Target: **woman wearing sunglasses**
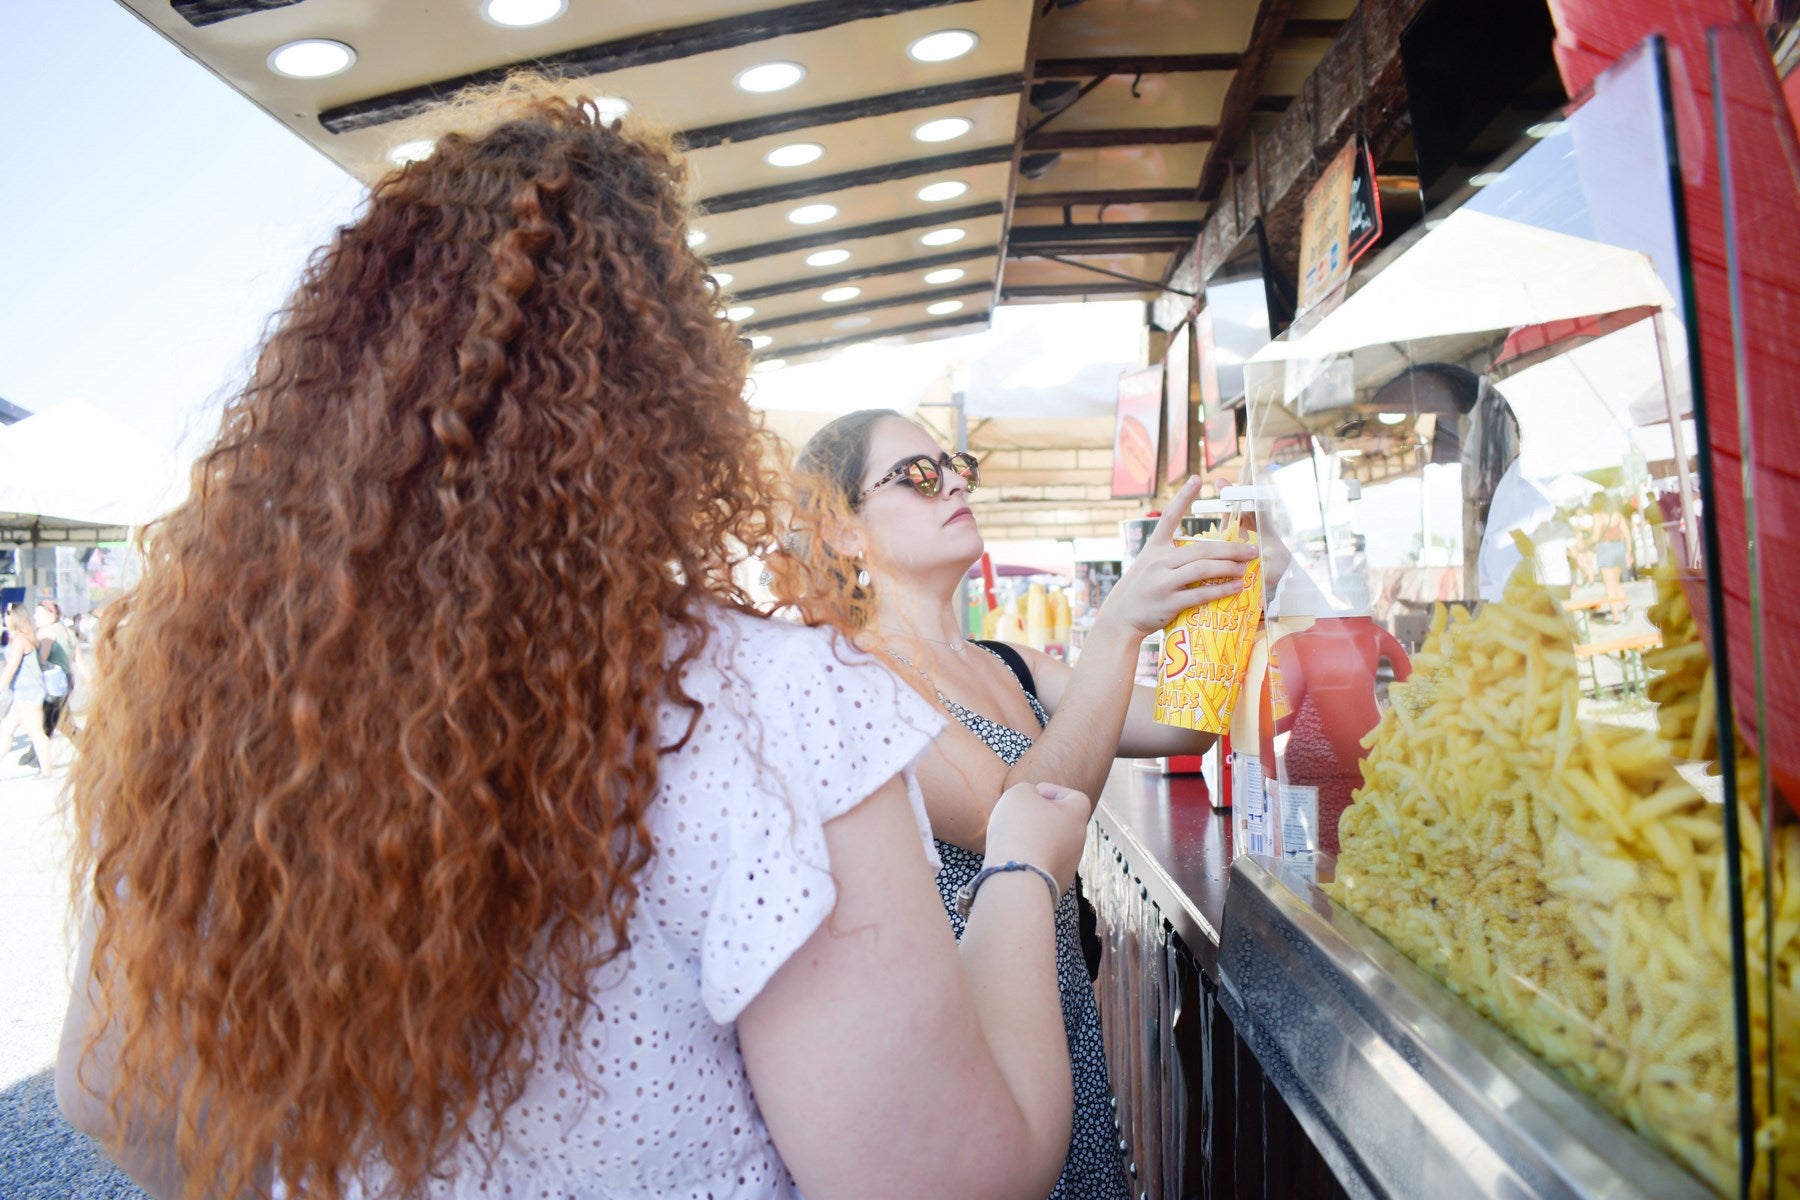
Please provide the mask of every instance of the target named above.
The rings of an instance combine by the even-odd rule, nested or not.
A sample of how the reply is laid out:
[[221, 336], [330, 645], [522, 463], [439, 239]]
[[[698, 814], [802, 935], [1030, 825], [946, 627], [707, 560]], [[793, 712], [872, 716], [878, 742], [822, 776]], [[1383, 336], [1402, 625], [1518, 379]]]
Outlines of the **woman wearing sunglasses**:
[[[798, 606], [809, 621], [843, 627], [954, 719], [920, 763], [920, 779], [940, 860], [938, 888], [958, 937], [964, 933], [961, 901], [994, 849], [988, 839], [992, 800], [1020, 781], [1061, 780], [1097, 797], [1115, 758], [1199, 753], [1213, 737], [1154, 723], [1154, 691], [1132, 683], [1141, 641], [1186, 607], [1240, 589], [1250, 547], [1215, 541], [1176, 546], [1176, 523], [1198, 493], [1193, 480], [1171, 502], [1168, 514], [1104, 603], [1074, 669], [1028, 647], [966, 639], [960, 621], [957, 588], [984, 548], [967, 496], [979, 485], [979, 463], [972, 455], [947, 455], [923, 428], [889, 410], [866, 410], [838, 418], [810, 440], [795, 462], [803, 536], [795, 540], [804, 577], [787, 585], [804, 595]], [[1052, 1196], [1058, 1200], [1129, 1195], [1114, 1128], [1097, 1012], [1080, 942], [1077, 900], [1071, 887], [1056, 910], [1058, 974], [1072, 1069], [1075, 1112], [1068, 1157]]]
[[[196, 470], [193, 497], [157, 525], [155, 560], [137, 590], [108, 608], [95, 713], [73, 780], [85, 938], [58, 1067], [58, 1097], [156, 1196], [715, 1197], [1041, 1197], [1060, 1170], [1071, 1114], [1052, 936], [1055, 895], [1075, 872], [1087, 801], [1065, 789], [1021, 787], [1000, 798], [988, 839], [1015, 866], [983, 884], [960, 952], [943, 923], [912, 765], [944, 721], [885, 669], [822, 633], [755, 614], [734, 573], [777, 529], [772, 444], [743, 398], [748, 356], [688, 238], [685, 167], [668, 141], [539, 84], [451, 114], [431, 156], [378, 180], [358, 217], [315, 257]], [[958, 1056], [955, 1086], [915, 1051], [920, 1035]]]

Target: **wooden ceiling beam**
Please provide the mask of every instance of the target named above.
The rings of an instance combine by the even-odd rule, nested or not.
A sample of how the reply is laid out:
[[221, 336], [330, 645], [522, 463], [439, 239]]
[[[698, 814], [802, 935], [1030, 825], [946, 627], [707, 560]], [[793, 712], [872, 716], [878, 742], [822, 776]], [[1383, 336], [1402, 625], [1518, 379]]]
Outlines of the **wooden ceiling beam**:
[[1121, 282], [1097, 282], [1018, 285], [1002, 285], [1002, 301], [1083, 296], [1130, 297], [1156, 293], [1159, 289], [1156, 284], [1146, 283], [1141, 285]]
[[1233, 71], [1239, 67], [1242, 56], [1234, 53], [1213, 53], [1182, 55], [1145, 55], [1051, 58], [1038, 59], [1032, 72], [1033, 80], [1065, 78], [1084, 78], [1098, 76]]
[[992, 279], [984, 277], [974, 281], [858, 303], [831, 304], [828, 308], [812, 310], [740, 324], [739, 328], [746, 333], [756, 333], [890, 308], [929, 303], [990, 291]]
[[849, 270], [809, 276], [757, 287], [738, 290], [730, 293], [733, 299], [747, 302], [814, 289], [823, 290], [835, 286], [914, 271], [922, 271], [990, 257], [999, 254], [998, 245], [988, 245], [883, 264], [873, 264]]
[[1140, 145], [1188, 144], [1213, 140], [1218, 135], [1217, 127], [1210, 125], [1192, 126], [1046, 131], [1032, 135], [1023, 146], [1027, 153]]
[[1044, 192], [1018, 195], [1015, 199], [1015, 207], [1063, 207], [1124, 204], [1190, 203], [1195, 201], [1195, 193], [1189, 188], [1137, 188], [1126, 189]]
[[1260, 0], [1242, 65], [1232, 79], [1221, 107], [1218, 135], [1211, 146], [1196, 185], [1198, 197], [1206, 203], [1214, 200], [1230, 170], [1231, 157], [1248, 124], [1262, 81], [1270, 66], [1289, 16], [1291, 0]]
[[1016, 95], [1024, 85], [1024, 76], [1016, 73], [961, 81], [857, 98], [852, 100], [687, 130], [678, 135], [688, 150], [698, 150], [829, 125], [1005, 95]]
[[707, 256], [709, 264], [728, 265], [798, 251], [819, 248], [842, 242], [885, 236], [914, 229], [1003, 215], [1004, 205], [996, 201], [922, 214], [914, 214], [859, 226], [823, 229], [813, 233], [717, 252]]
[[1087, 245], [1122, 240], [1145, 241], [1175, 241], [1192, 240], [1202, 228], [1201, 221], [1161, 221], [1157, 222], [1124, 222], [1091, 224], [1015, 225], [1009, 245], [1009, 252], [1056, 245]]
[[777, 38], [817, 31], [849, 23], [951, 5], [964, 0], [807, 0], [801, 3], [650, 32], [494, 67], [343, 105], [319, 114], [321, 123], [329, 132], [341, 133], [403, 119], [441, 103], [463, 87], [498, 83], [513, 69], [531, 69], [557, 79], [585, 78], [641, 66], [678, 60]]
[[1288, 39], [1334, 39], [1341, 31], [1345, 24], [1344, 19], [1316, 19], [1292, 18], [1284, 22], [1281, 33], [1282, 37]]
[[957, 153], [933, 156], [712, 196], [698, 201], [698, 206], [708, 214], [731, 212], [925, 175], [1009, 162], [1013, 152], [1012, 143]]
[[300, 0], [170, 0], [172, 9], [193, 27], [201, 28], [246, 15], [283, 8], [300, 2]]
[[[1045, 243], [1030, 245], [1009, 245], [1006, 253], [1009, 259], [1054, 257], [1058, 255], [1076, 257], [1162, 254], [1182, 249], [1190, 245], [1193, 239], [1189, 236], [1100, 243], [1095, 242]], [[1014, 233], [1030, 226], [1015, 226]]]
[[987, 326], [991, 319], [991, 311], [984, 309], [974, 314], [962, 314], [942, 319], [879, 330], [872, 330], [858, 335], [824, 340], [781, 348], [771, 347], [767, 357], [791, 358], [883, 338], [941, 331], [964, 326]]

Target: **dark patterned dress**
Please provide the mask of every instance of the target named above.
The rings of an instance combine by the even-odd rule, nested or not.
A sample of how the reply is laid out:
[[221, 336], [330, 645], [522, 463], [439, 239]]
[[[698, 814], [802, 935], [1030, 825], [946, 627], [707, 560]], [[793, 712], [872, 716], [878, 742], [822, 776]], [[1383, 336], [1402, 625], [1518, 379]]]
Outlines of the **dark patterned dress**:
[[[1050, 1200], [1128, 1200], [1130, 1194], [1116, 1135], [1099, 1017], [1080, 942], [1076, 894], [1073, 887], [1063, 894], [1056, 911], [1057, 967], [1061, 1005], [1071, 1061], [1074, 1093], [1073, 1127], [1068, 1157]], [[958, 941], [964, 933], [964, 919], [955, 912], [955, 894], [981, 870], [983, 858], [965, 849], [940, 840], [935, 843], [942, 863], [936, 882]], [[1032, 738], [951, 701], [939, 691], [938, 701], [1011, 767], [1033, 744]], [[1049, 721], [1035, 694], [1025, 691], [1040, 728]]]

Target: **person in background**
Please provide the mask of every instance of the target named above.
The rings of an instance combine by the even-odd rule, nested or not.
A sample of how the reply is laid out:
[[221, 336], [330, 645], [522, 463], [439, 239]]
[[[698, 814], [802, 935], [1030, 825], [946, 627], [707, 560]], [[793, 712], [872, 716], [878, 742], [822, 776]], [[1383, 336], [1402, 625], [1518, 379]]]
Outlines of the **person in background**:
[[[979, 886], [960, 952], [942, 918], [913, 765], [943, 721], [885, 669], [821, 631], [757, 614], [734, 575], [783, 525], [772, 440], [744, 399], [749, 356], [689, 239], [685, 162], [669, 141], [546, 82], [517, 79], [445, 112], [432, 155], [377, 180], [361, 212], [309, 265], [195, 471], [191, 498], [156, 525], [156, 555], [135, 590], [107, 606], [94, 702], [73, 779], [82, 945], [58, 1066], [58, 1100], [156, 1195], [723, 1197], [1039, 1197], [1051, 1187], [1067, 1146], [1071, 1106], [1055, 975], [1054, 900], [1074, 875], [1089, 801], [1048, 782], [987, 798], [994, 873]], [[923, 1048], [955, 1057], [949, 1074]]]
[[1616, 623], [1624, 619], [1627, 609], [1627, 598], [1623, 588], [1623, 580], [1630, 561], [1630, 516], [1625, 506], [1611, 493], [1597, 494], [1592, 503], [1594, 526], [1593, 538], [1595, 563], [1601, 580], [1609, 619]]
[[15, 605], [5, 613], [4, 621], [8, 637], [4, 653], [0, 658], [0, 694], [11, 692], [12, 703], [0, 720], [0, 754], [10, 748], [15, 734], [21, 730], [27, 735], [39, 778], [50, 778], [52, 763], [49, 740], [43, 725], [46, 696], [44, 673], [47, 647], [37, 636], [30, 617], [22, 606]]
[[[1116, 758], [1201, 753], [1214, 736], [1154, 722], [1154, 688], [1133, 685], [1142, 640], [1189, 606], [1239, 590], [1253, 546], [1209, 540], [1177, 546], [1174, 532], [1199, 491], [1194, 479], [1177, 493], [1147, 544], [1106, 597], [1074, 668], [1023, 645], [968, 640], [959, 617], [956, 589], [985, 548], [967, 497], [979, 481], [978, 462], [966, 454], [948, 455], [925, 429], [889, 410], [864, 410], [838, 418], [809, 440], [795, 461], [803, 526], [787, 572], [771, 571], [777, 601], [794, 605], [808, 621], [840, 628], [886, 658], [896, 672], [955, 719], [921, 762], [920, 777], [939, 859], [938, 890], [954, 930], [963, 933], [958, 896], [998, 855], [987, 835], [991, 798], [1020, 783], [1064, 779], [1096, 797]], [[1067, 1159], [1051, 1196], [1071, 1199], [1127, 1196], [1090, 973], [1084, 966], [1078, 902], [1072, 888], [1059, 900], [1056, 951], [1076, 1110]], [[950, 1047], [930, 1049], [946, 1071], [962, 1070]]]
[[[45, 644], [46, 700], [44, 706], [44, 726], [47, 737], [54, 737], [60, 728], [72, 742], [75, 730], [69, 714], [77, 678], [78, 645], [74, 634], [62, 620], [60, 607], [54, 599], [39, 600], [33, 611], [34, 628], [40, 640]], [[36, 753], [32, 750], [23, 761], [23, 765], [37, 765]], [[59, 687], [56, 674], [61, 671]]]

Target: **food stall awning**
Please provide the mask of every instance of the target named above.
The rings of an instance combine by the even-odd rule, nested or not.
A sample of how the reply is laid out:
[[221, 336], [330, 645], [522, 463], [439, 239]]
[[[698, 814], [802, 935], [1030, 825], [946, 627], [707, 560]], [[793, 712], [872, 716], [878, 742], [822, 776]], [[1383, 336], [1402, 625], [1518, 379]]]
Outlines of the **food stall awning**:
[[[702, 243], [761, 358], [807, 362], [864, 341], [918, 342], [985, 327], [997, 303], [1157, 297], [1174, 256], [1191, 244], [1241, 145], [1280, 117], [1356, 5], [1350, 0], [1270, 5], [1251, 0], [1216, 0], [1201, 7], [1037, 0], [688, 0], [658, 4], [548, 0], [120, 0], [181, 50], [360, 180], [372, 181], [401, 159], [428, 151], [405, 126], [466, 83], [497, 80], [517, 66], [580, 82], [584, 89], [679, 134], [687, 146]], [[283, 50], [309, 42], [328, 73], [302, 78]]]
[[1300, 337], [1273, 342], [1250, 358], [1252, 362], [1313, 360], [1366, 347], [1496, 331], [1647, 306], [1670, 309], [1674, 303], [1650, 259], [1640, 252], [1464, 208], [1456, 211]]

